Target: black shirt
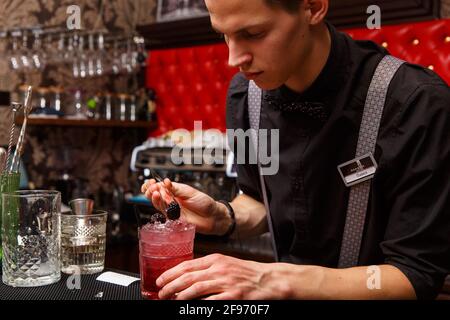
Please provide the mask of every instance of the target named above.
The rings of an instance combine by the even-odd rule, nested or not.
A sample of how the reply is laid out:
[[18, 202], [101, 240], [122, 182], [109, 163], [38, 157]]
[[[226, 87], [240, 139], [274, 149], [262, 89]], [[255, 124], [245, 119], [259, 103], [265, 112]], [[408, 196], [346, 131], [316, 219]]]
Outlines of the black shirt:
[[[358, 134], [368, 88], [377, 65], [388, 52], [371, 41], [355, 41], [328, 24], [332, 41], [331, 50], [327, 63], [314, 83], [302, 94], [295, 93], [285, 86], [263, 92], [260, 129], [280, 129], [280, 164], [278, 174], [265, 177], [278, 253], [281, 261], [299, 264], [311, 264], [329, 267], [337, 267], [345, 221], [349, 192], [337, 170], [337, 166], [355, 157]], [[406, 275], [414, 287], [419, 299], [434, 298], [442, 287], [445, 277], [450, 271], [450, 90], [446, 83], [433, 72], [420, 66], [407, 63], [400, 67], [389, 89], [374, 155], [379, 167], [372, 183], [359, 261], [359, 265], [388, 264], [396, 266]], [[248, 82], [242, 74], [237, 74], [231, 82], [227, 99], [227, 129], [249, 129], [247, 96]], [[237, 165], [239, 187], [244, 193], [263, 202], [256, 165]], [[314, 117], [289, 106], [289, 101], [302, 101], [325, 112], [326, 117]]]

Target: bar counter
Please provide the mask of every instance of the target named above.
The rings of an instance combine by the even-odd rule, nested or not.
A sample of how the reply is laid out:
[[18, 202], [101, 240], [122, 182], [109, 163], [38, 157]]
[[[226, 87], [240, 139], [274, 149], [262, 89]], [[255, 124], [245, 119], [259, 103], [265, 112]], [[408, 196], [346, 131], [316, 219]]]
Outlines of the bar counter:
[[[102, 273], [98, 273], [89, 275], [81, 275], [80, 288], [69, 289], [68, 282], [69, 275], [61, 273], [61, 279], [56, 283], [49, 285], [34, 287], [12, 287], [0, 282], [0, 300], [90, 300], [94, 301], [111, 300], [142, 300], [140, 289], [140, 281], [136, 281], [132, 283], [127, 287], [96, 280]], [[110, 271], [134, 277], [139, 278], [139, 274], [135, 274], [116, 270], [106, 269], [102, 272]], [[74, 283], [73, 279], [69, 283]]]

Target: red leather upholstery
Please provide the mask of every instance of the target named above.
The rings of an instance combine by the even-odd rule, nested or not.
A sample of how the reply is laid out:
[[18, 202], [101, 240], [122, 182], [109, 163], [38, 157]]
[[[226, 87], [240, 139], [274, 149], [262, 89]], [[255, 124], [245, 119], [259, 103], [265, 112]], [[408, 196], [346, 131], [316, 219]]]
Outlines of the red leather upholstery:
[[[151, 52], [148, 59], [147, 78], [147, 86], [155, 89], [158, 96], [157, 106], [158, 128], [152, 135], [158, 135], [174, 129], [181, 128], [192, 130], [194, 120], [202, 120], [202, 129], [215, 128], [225, 131], [225, 100], [229, 81], [237, 70], [227, 67], [228, 50], [224, 43], [190, 48], [156, 50]], [[385, 26], [381, 30], [353, 29], [347, 31], [354, 39], [369, 39], [387, 47], [391, 54], [407, 61], [430, 67], [450, 84], [450, 19], [419, 23]]]
[[371, 40], [386, 47], [391, 54], [409, 62], [427, 67], [433, 70], [443, 78], [446, 82], [450, 84], [450, 19], [440, 20], [409, 24], [386, 26], [379, 30], [359, 29], [345, 30], [349, 35], [358, 40], [363, 39]]
[[216, 128], [225, 132], [225, 102], [229, 82], [238, 69], [228, 68], [228, 50], [225, 44], [213, 44], [215, 45], [200, 46], [189, 48], [158, 50], [152, 51], [149, 56], [147, 71], [147, 86], [155, 89], [158, 97], [157, 106], [158, 129], [151, 135], [158, 135], [177, 128], [185, 128], [192, 131], [195, 121], [202, 121], [202, 129]]

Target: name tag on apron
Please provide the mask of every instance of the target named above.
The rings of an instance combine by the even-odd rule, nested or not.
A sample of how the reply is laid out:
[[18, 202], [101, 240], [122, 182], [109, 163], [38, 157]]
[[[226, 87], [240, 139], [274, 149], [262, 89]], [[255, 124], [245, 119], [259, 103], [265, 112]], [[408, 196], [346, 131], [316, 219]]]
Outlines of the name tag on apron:
[[338, 166], [337, 168], [346, 186], [349, 187], [373, 178], [377, 169], [377, 164], [371, 152], [364, 155], [344, 163]]

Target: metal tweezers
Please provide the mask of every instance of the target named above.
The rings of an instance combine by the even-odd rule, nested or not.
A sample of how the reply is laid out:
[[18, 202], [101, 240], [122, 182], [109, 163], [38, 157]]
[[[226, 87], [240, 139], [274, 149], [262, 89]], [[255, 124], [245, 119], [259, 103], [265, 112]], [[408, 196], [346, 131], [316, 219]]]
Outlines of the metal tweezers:
[[[155, 169], [151, 169], [151, 173], [153, 177], [157, 182], [161, 182], [165, 190], [170, 196], [173, 200], [167, 205], [166, 206], [165, 210], [164, 210], [167, 217], [171, 220], [175, 220], [179, 218], [181, 209], [179, 205], [171, 191], [168, 190], [164, 185], [164, 179], [160, 176], [158, 174]], [[165, 202], [164, 198], [162, 200]]]

